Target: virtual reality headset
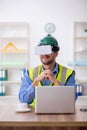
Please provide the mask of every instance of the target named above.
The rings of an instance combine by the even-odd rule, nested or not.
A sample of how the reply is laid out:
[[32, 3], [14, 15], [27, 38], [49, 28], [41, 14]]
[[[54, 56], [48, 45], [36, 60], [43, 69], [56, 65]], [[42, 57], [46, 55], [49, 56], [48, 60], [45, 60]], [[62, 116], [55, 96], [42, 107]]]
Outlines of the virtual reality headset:
[[47, 54], [51, 54], [51, 53], [59, 51], [59, 47], [57, 47], [49, 45], [39, 45], [35, 47], [35, 54], [38, 55], [42, 55], [43, 53], [43, 55]]

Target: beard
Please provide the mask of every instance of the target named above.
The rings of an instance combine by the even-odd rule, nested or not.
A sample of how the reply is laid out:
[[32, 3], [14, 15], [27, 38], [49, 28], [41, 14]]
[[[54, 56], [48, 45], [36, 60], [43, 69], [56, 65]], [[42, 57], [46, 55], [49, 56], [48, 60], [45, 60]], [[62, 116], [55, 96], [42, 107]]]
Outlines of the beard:
[[53, 59], [50, 60], [45, 62], [41, 60], [42, 64], [46, 65], [50, 65], [50, 64], [54, 63], [55, 60]]

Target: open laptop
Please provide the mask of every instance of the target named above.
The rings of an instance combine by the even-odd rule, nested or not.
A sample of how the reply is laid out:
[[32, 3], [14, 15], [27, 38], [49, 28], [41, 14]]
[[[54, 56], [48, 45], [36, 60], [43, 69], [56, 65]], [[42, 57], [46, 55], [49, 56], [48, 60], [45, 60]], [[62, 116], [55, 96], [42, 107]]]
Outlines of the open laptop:
[[43, 86], [39, 87], [41, 86], [36, 86], [35, 89], [36, 104], [35, 105], [35, 113], [74, 113], [75, 111], [75, 87], [73, 86]]

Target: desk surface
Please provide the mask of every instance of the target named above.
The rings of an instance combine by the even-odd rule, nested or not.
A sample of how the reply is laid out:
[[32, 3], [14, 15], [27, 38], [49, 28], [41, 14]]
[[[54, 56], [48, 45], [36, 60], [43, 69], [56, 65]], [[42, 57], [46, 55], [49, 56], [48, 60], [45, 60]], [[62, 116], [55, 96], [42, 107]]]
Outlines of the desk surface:
[[75, 114], [41, 114], [39, 115], [35, 114], [34, 110], [33, 108], [30, 112], [22, 113], [17, 113], [16, 110], [16, 104], [18, 101], [16, 96], [16, 98], [14, 97], [8, 97], [4, 96], [6, 97], [0, 97], [0, 126], [26, 126], [24, 127], [30, 126], [28, 127], [37, 126], [43, 126], [50, 127], [55, 126], [60, 127], [71, 126], [75, 127], [82, 126], [86, 126], [87, 128], [87, 112], [84, 112], [80, 111], [80, 107], [79, 103], [80, 102], [76, 103], [76, 109]]
[[31, 110], [31, 112], [21, 113], [17, 113], [16, 110], [16, 104], [13, 104], [9, 103], [7, 104], [0, 104], [0, 126], [26, 126], [24, 127], [31, 126], [29, 127], [34, 126], [32, 127], [37, 126], [51, 126], [49, 127], [56, 126], [65, 126], [63, 127], [67, 126], [71, 126], [75, 127], [80, 126], [87, 126], [87, 112], [84, 112], [80, 111], [79, 106], [80, 105], [76, 105], [76, 109], [75, 114], [41, 114], [39, 115], [35, 114], [34, 109]]

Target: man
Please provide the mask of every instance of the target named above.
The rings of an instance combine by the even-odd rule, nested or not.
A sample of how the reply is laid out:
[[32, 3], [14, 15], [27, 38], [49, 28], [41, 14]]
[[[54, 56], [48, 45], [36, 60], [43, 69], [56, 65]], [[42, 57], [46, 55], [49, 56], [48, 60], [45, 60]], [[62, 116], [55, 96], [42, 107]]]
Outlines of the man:
[[55, 38], [48, 34], [46, 37], [41, 40], [38, 46], [45, 46], [50, 45], [50, 46], [52, 50], [51, 54], [42, 54], [40, 55], [40, 59], [42, 63], [43, 64], [36, 67], [37, 68], [27, 70], [25, 74], [24, 72], [24, 78], [23, 76], [21, 87], [19, 93], [19, 98], [21, 102], [24, 102], [32, 105], [33, 107], [35, 104], [35, 86], [58, 86], [56, 87], [64, 85], [67, 86], [74, 86], [75, 84], [75, 72], [72, 70], [61, 65], [57, 63], [56, 62], [56, 57], [58, 56], [59, 48], [57, 40]]

